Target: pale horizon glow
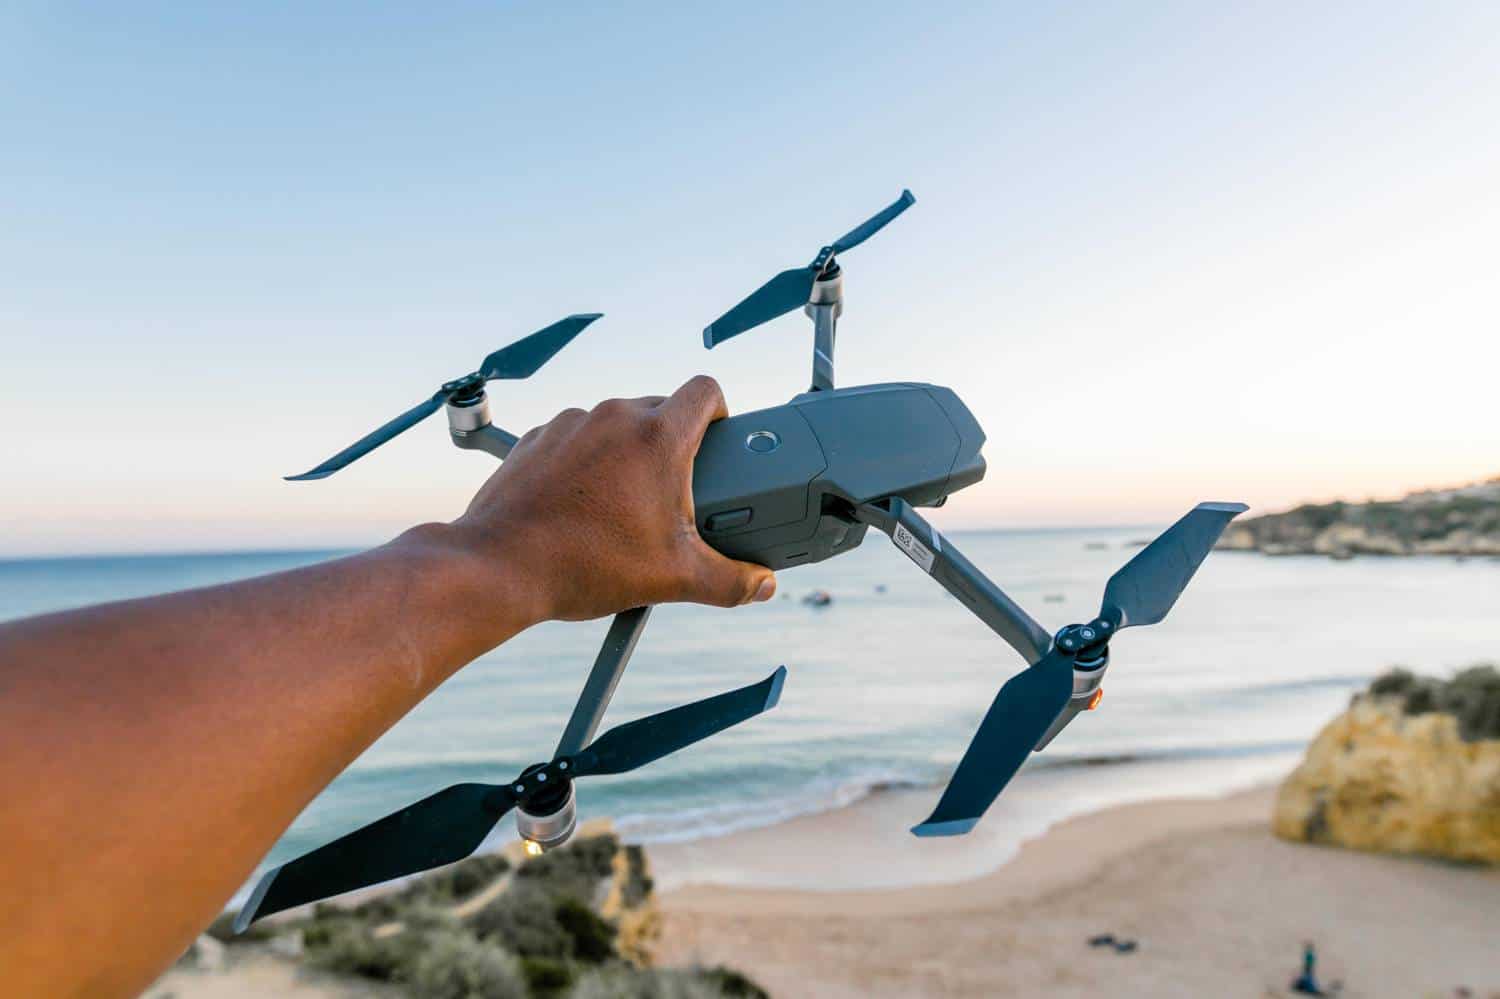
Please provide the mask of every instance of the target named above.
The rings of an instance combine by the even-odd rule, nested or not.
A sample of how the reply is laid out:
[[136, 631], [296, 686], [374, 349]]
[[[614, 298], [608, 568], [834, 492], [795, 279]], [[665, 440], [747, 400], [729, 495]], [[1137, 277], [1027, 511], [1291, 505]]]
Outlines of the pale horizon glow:
[[472, 366], [488, 351], [572, 311], [606, 314], [536, 377], [491, 392], [495, 421], [518, 433], [566, 406], [669, 390], [700, 370], [718, 377], [735, 412], [777, 404], [806, 386], [811, 324], [795, 314], [705, 353], [700, 327], [749, 291], [910, 187], [918, 204], [845, 262], [847, 303], [837, 353], [840, 384], [913, 379], [953, 386], [987, 429], [988, 477], [934, 515], [945, 529], [1163, 524], [1202, 499], [1243, 500], [1259, 513], [1310, 501], [1388, 497], [1500, 475], [1500, 428], [1493, 387], [1500, 354], [1495, 245], [1500, 227], [1500, 76], [1492, 56], [1500, 9], [1488, 4], [1236, 11], [1208, 5], [935, 8], [881, 3], [840, 12], [825, 38], [802, 4], [653, 9], [463, 4], [440, 12], [369, 4], [237, 9], [20, 3], [0, 12], [0, 347], [0, 555], [358, 547], [460, 512], [493, 461], [450, 447], [441, 415], [325, 482], [283, 483]]

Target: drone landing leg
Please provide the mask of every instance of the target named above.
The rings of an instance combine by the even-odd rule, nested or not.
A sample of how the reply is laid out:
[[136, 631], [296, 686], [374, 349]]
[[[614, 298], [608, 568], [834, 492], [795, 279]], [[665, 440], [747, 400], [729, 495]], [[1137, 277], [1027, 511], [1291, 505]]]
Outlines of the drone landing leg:
[[855, 517], [887, 534], [901, 550], [1025, 658], [1028, 664], [1035, 664], [1047, 653], [1053, 643], [1050, 634], [956, 549], [950, 540], [944, 538], [904, 500], [894, 498], [877, 503], [860, 505], [855, 510]]
[[590, 742], [601, 721], [620, 678], [646, 625], [651, 609], [647, 606], [624, 611], [614, 617], [555, 753], [556, 757], [576, 754]]

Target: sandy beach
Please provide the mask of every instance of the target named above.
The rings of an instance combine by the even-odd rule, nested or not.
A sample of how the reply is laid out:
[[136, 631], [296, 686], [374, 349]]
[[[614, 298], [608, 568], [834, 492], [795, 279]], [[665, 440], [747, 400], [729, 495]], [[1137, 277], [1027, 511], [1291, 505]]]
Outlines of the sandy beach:
[[[1500, 995], [1500, 871], [1285, 843], [1268, 832], [1273, 789], [1264, 788], [1220, 798], [1168, 800], [1110, 808], [1066, 821], [1024, 844], [1016, 857], [985, 874], [964, 876], [985, 866], [983, 840], [917, 841], [904, 834], [905, 822], [930, 802], [930, 792], [878, 794], [852, 807], [715, 839], [652, 848], [666, 919], [662, 963], [726, 963], [745, 970], [777, 996], [1269, 996], [1285, 994], [1306, 939], [1317, 943], [1323, 980], [1343, 980], [1345, 996], [1452, 996], [1462, 986], [1477, 996]], [[1106, 932], [1139, 941], [1131, 955], [1087, 946], [1088, 938]], [[882, 878], [921, 881], [908, 887], [852, 890], [847, 886], [870, 870]], [[747, 887], [761, 877], [786, 878], [789, 869], [807, 880], [803, 889]]]
[[[931, 801], [931, 791], [884, 791], [845, 808], [721, 837], [648, 847], [664, 920], [658, 965], [725, 965], [742, 970], [777, 997], [954, 996], [1286, 996], [1306, 939], [1317, 943], [1323, 983], [1342, 982], [1344, 997], [1381, 997], [1500, 996], [1500, 869], [1286, 843], [1268, 831], [1274, 789], [1269, 786], [1221, 797], [1166, 799], [1107, 808], [1064, 820], [1012, 850], [1003, 834], [981, 824], [971, 837], [919, 841], [907, 835], [905, 823]], [[328, 999], [401, 995], [403, 990], [318, 973], [257, 946], [236, 949], [224, 971], [173, 970], [146, 993], [154, 999], [238, 999], [275, 994]], [[1088, 939], [1105, 932], [1138, 943], [1129, 955], [1087, 945]]]

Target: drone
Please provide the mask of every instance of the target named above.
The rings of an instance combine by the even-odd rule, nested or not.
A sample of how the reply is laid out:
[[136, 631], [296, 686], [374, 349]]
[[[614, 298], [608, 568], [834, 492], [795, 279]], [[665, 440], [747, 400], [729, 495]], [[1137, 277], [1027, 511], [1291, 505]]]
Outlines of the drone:
[[[920, 837], [962, 835], [972, 829], [1032, 752], [1043, 750], [1075, 717], [1100, 705], [1112, 641], [1119, 630], [1162, 622], [1230, 521], [1248, 507], [1241, 503], [1201, 502], [1135, 555], [1107, 581], [1098, 615], [1050, 634], [916, 511], [937, 506], [985, 476], [984, 431], [953, 389], [916, 381], [835, 387], [834, 344], [844, 301], [841, 259], [916, 203], [908, 189], [896, 201], [818, 252], [807, 265], [781, 271], [702, 331], [708, 349], [800, 308], [814, 325], [811, 386], [783, 405], [732, 416], [710, 424], [694, 460], [693, 487], [696, 527], [708, 545], [727, 556], [780, 570], [819, 562], [854, 550], [873, 526], [1023, 658], [1028, 665], [1001, 686], [930, 816], [911, 830]], [[625, 724], [591, 742], [652, 610], [642, 606], [615, 615], [550, 763], [532, 765], [508, 785], [457, 784], [266, 873], [237, 918], [237, 929], [278, 911], [459, 860], [471, 854], [510, 810], [528, 853], [564, 844], [576, 828], [575, 778], [634, 770], [774, 707], [786, 675], [784, 666], [760, 683]], [[292, 481], [324, 478], [444, 408], [453, 445], [505, 459], [519, 438], [491, 423], [486, 386], [490, 381], [530, 377], [601, 315], [576, 313], [489, 355], [475, 372], [445, 383], [429, 398]]]

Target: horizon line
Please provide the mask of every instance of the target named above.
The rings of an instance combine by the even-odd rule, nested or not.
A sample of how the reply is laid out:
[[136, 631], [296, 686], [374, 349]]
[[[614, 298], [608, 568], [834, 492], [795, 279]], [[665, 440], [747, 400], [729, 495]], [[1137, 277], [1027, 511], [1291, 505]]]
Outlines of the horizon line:
[[[17, 554], [0, 553], [0, 565], [28, 562], [55, 561], [81, 561], [95, 559], [210, 558], [216, 557], [298, 555], [340, 555], [370, 550], [388, 542], [383, 541], [364, 545], [312, 545], [304, 547], [272, 547], [111, 550]], [[1010, 534], [1098, 531], [1155, 530], [1162, 528], [1165, 523], [1142, 523], [1138, 524], [1064, 524], [1005, 527], [997, 526], [955, 528], [943, 531], [943, 535]]]

